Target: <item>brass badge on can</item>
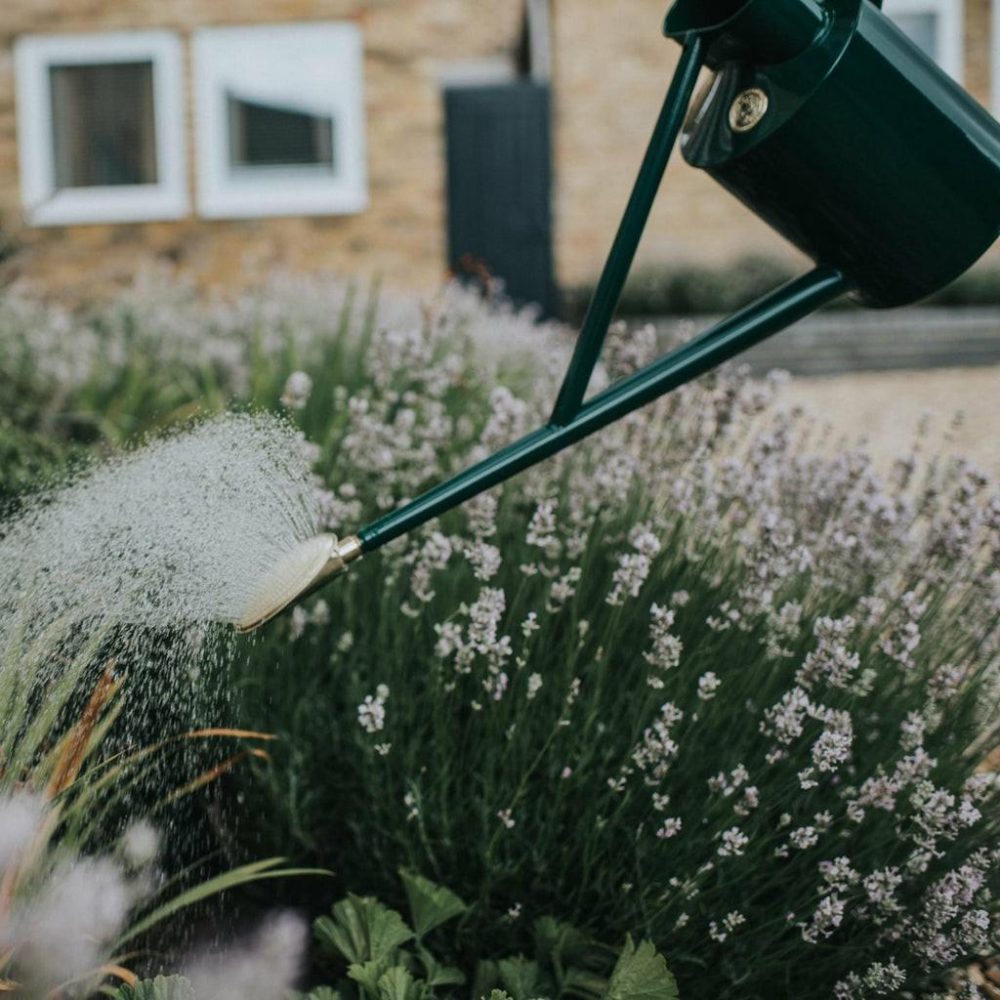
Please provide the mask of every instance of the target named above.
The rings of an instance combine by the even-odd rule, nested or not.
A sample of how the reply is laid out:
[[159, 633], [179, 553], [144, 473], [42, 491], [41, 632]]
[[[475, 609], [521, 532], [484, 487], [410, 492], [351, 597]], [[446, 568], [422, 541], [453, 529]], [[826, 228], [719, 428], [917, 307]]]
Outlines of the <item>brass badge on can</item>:
[[729, 117], [729, 125], [734, 132], [741, 133], [749, 132], [757, 126], [766, 114], [769, 104], [769, 100], [766, 92], [759, 88], [754, 87], [745, 90], [738, 94], [730, 108]]

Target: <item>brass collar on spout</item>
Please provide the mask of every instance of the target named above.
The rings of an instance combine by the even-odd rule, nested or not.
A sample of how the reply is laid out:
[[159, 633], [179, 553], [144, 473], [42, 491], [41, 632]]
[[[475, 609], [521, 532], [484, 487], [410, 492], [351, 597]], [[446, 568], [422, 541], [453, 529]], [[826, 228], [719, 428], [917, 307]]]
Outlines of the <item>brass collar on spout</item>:
[[346, 572], [349, 564], [362, 556], [362, 544], [360, 539], [353, 535], [341, 540], [331, 534], [321, 534], [302, 542], [285, 555], [260, 582], [239, 619], [234, 623], [237, 631], [243, 633], [255, 630], [291, 606], [304, 599], [332, 578]]

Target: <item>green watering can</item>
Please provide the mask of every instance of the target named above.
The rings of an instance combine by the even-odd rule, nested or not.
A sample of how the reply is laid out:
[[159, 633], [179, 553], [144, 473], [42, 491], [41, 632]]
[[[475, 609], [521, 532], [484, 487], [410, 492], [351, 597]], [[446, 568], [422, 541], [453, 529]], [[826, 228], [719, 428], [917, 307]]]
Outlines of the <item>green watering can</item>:
[[[872, 308], [901, 306], [928, 296], [963, 274], [1000, 236], [1000, 125], [885, 17], [874, 0], [677, 0], [666, 17], [665, 33], [684, 49], [548, 424], [343, 540], [326, 533], [299, 545], [263, 581], [236, 627], [254, 629], [346, 569], [349, 563], [684, 384], [846, 293]], [[694, 340], [584, 402], [585, 393], [671, 153], [679, 137], [686, 162], [705, 171], [816, 263], [815, 268], [729, 317]], [[692, 99], [703, 67], [713, 72], [709, 86]]]

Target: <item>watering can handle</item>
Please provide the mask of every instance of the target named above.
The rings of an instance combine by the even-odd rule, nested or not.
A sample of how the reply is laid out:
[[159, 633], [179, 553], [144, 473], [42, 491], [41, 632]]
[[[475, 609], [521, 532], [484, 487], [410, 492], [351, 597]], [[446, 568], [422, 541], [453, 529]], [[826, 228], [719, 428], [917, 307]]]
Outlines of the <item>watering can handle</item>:
[[583, 321], [575, 350], [550, 419], [557, 425], [569, 424], [580, 409], [652, 207], [693, 96], [704, 59], [704, 41], [694, 37], [686, 41], [626, 209], [604, 268]]
[[497, 485], [715, 367], [850, 290], [852, 284], [838, 269], [822, 266], [772, 292], [706, 331], [703, 335], [606, 388], [584, 403], [584, 397], [610, 322], [672, 150], [678, 138], [703, 64], [704, 41], [696, 36], [685, 41], [683, 52], [611, 251], [578, 338], [576, 347], [549, 422], [358, 531], [355, 554], [368, 553], [478, 494]]

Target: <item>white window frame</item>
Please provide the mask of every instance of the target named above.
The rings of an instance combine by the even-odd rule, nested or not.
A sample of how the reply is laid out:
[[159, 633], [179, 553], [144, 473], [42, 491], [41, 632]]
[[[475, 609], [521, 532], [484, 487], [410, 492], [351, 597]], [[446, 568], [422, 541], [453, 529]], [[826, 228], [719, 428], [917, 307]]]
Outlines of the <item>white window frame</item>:
[[965, 20], [964, 0], [884, 0], [883, 12], [892, 19], [896, 15], [933, 13], [938, 16], [938, 29], [937, 46], [939, 55], [938, 62], [942, 69], [960, 83], [964, 81], [965, 65]]
[[527, 21], [529, 36], [531, 75], [533, 79], [539, 82], [548, 82], [552, 76], [552, 21], [551, 0], [527, 0]]
[[[299, 22], [250, 26], [201, 28], [193, 37], [193, 61], [198, 183], [197, 204], [199, 213], [206, 218], [246, 218], [272, 216], [331, 215], [360, 213], [368, 207], [363, 82], [363, 41], [360, 29], [351, 22]], [[248, 80], [254, 81], [253, 60], [266, 59], [266, 47], [272, 43], [287, 50], [290, 45], [305, 52], [307, 43], [322, 52], [322, 68], [334, 121], [335, 170], [333, 174], [307, 167], [242, 168], [234, 173], [229, 164], [229, 138], [225, 102], [226, 76], [231, 73], [248, 72]]]
[[[28, 35], [16, 39], [14, 50], [19, 165], [22, 201], [29, 224], [38, 226], [150, 221], [181, 218], [189, 212], [184, 111], [183, 50], [179, 37], [166, 30], [65, 35]], [[152, 64], [157, 180], [154, 184], [116, 185], [60, 189], [56, 186], [50, 67], [62, 65], [97, 65], [147, 61]]]

